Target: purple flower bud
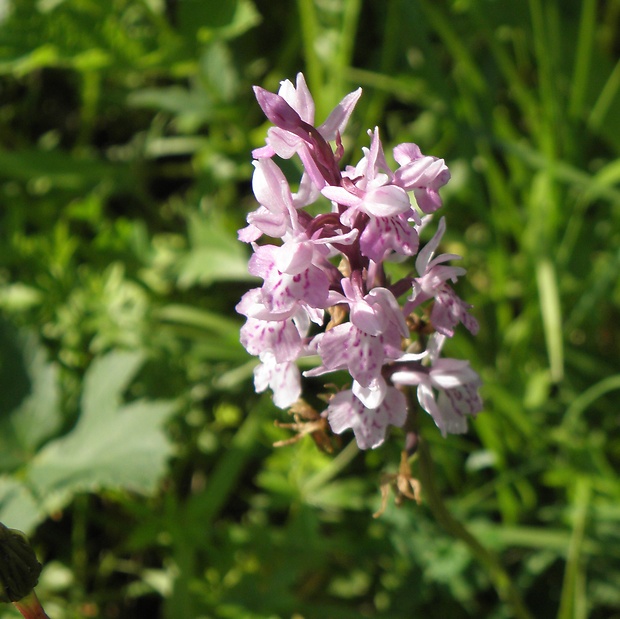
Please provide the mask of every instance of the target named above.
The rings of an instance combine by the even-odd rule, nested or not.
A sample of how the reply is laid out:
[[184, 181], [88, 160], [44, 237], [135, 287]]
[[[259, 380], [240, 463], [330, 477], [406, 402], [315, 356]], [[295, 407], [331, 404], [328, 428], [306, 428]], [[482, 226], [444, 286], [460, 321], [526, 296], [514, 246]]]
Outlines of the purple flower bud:
[[298, 113], [280, 96], [270, 92], [258, 86], [253, 87], [257, 101], [268, 119], [276, 126], [282, 129], [296, 133], [303, 122]]

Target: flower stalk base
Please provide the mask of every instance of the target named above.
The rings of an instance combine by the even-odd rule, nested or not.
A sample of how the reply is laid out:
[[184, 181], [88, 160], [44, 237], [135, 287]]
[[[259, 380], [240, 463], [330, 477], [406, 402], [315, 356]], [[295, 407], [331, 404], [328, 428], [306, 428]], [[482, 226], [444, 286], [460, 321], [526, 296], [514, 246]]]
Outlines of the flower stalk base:
[[465, 543], [478, 562], [484, 567], [492, 582], [500, 599], [512, 608], [514, 617], [518, 619], [533, 619], [533, 616], [526, 607], [519, 591], [496, 555], [489, 550], [460, 522], [454, 518], [445, 504], [435, 483], [434, 468], [429, 448], [425, 441], [421, 438], [418, 448], [418, 470], [423, 496], [437, 521], [443, 528], [455, 538]]

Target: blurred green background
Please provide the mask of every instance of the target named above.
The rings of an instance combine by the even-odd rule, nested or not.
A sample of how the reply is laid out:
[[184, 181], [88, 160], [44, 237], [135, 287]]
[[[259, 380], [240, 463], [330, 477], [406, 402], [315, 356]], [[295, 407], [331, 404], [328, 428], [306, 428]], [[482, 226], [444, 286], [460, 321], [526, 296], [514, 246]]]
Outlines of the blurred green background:
[[[29, 533], [44, 568], [37, 591], [53, 619], [156, 617], [171, 619], [509, 618], [516, 611], [496, 594], [490, 576], [464, 543], [446, 532], [425, 503], [390, 504], [378, 520], [381, 476], [397, 471], [401, 436], [368, 454], [346, 446], [339, 454], [323, 454], [310, 439], [275, 450], [272, 444], [291, 435], [272, 424], [288, 416], [252, 390], [253, 361], [239, 345], [236, 302], [253, 283], [247, 275], [248, 248], [235, 239], [254, 203], [251, 193], [251, 149], [263, 144], [267, 126], [250, 90], [253, 83], [277, 91], [279, 81], [304, 72], [316, 101], [319, 123], [344, 94], [362, 85], [364, 93], [344, 138], [350, 162], [359, 160], [367, 129], [379, 124], [387, 153], [398, 142], [415, 141], [425, 153], [445, 158], [454, 176], [443, 192], [448, 227], [445, 248], [463, 255], [468, 274], [459, 289], [482, 326], [477, 338], [461, 332], [450, 344], [449, 355], [467, 358], [483, 377], [485, 408], [466, 435], [443, 439], [427, 419], [423, 431], [434, 461], [435, 483], [453, 515], [499, 557], [535, 618], [620, 618], [620, 408], [620, 285], [620, 0], [296, 0], [3, 0], [0, 4], [0, 521]], [[19, 616], [7, 606], [1, 619]]]

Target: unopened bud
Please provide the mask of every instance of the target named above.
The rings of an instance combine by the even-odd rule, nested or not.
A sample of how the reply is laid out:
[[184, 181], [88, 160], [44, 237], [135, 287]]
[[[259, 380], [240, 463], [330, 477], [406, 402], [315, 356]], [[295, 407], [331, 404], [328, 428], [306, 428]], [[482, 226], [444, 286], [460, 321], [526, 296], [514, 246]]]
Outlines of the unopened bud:
[[37, 583], [42, 567], [23, 533], [14, 529], [9, 529], [0, 522], [0, 602], [16, 602], [28, 596], [33, 590]]
[[[257, 101], [268, 119], [275, 125], [280, 128], [297, 134], [302, 126], [309, 127], [303, 121], [299, 115], [287, 102], [284, 98], [279, 95], [270, 92], [258, 86], [254, 86], [254, 90]], [[300, 136], [305, 137], [308, 133], [306, 129]]]

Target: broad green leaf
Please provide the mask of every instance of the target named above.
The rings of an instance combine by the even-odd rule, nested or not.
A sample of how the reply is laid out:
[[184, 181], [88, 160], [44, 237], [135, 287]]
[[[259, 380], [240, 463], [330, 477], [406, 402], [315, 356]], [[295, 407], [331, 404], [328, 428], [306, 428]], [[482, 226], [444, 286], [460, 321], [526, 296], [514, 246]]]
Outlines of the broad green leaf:
[[16, 435], [21, 445], [26, 449], [33, 450], [59, 430], [63, 420], [60, 408], [59, 378], [57, 365], [48, 361], [46, 351], [33, 334], [24, 339], [24, 359], [31, 382], [31, 392], [11, 416]]
[[0, 521], [6, 526], [10, 528], [16, 528], [26, 533], [30, 531], [44, 518], [44, 514], [39, 503], [35, 498], [30, 490], [21, 482], [9, 476], [5, 475], [0, 477]]
[[[48, 513], [61, 509], [79, 492], [109, 489], [124, 489], [141, 493], [152, 493], [165, 470], [172, 447], [163, 427], [175, 409], [175, 402], [139, 400], [123, 405], [123, 395], [144, 361], [140, 353], [114, 351], [94, 361], [85, 376], [81, 404], [81, 413], [75, 426], [69, 433], [48, 443], [21, 468], [18, 477], [5, 477], [0, 484], [0, 522], [13, 518], [20, 521], [18, 527], [26, 531], [28, 523], [36, 524]], [[26, 435], [30, 441], [40, 438], [42, 431], [50, 432], [50, 421], [37, 420], [37, 415], [45, 415], [45, 403], [38, 409], [35, 401], [30, 409], [24, 408], [25, 414], [30, 414], [31, 424], [24, 422], [22, 432], [34, 425], [33, 437]], [[54, 375], [44, 374], [34, 391], [36, 398], [55, 393]]]
[[123, 393], [135, 376], [143, 362], [143, 357], [140, 353], [124, 352], [114, 352], [93, 361], [84, 379], [84, 388], [81, 399], [82, 413], [78, 426], [88, 424], [105, 423], [105, 415], [114, 413], [119, 407]]
[[0, 469], [7, 471], [13, 469], [27, 461], [38, 446], [57, 432], [63, 421], [59, 403], [58, 369], [55, 364], [48, 361], [46, 352], [34, 335], [14, 332], [8, 323], [3, 323], [0, 330]]
[[123, 393], [144, 361], [140, 353], [113, 352], [93, 362], [85, 377], [81, 415], [75, 427], [69, 434], [50, 443], [34, 458], [27, 477], [42, 497], [59, 492], [64, 496], [79, 491], [106, 488], [125, 488], [140, 492], [149, 492], [154, 489], [158, 480], [165, 471], [166, 461], [170, 455], [171, 447], [162, 426], [174, 410], [175, 404], [171, 402], [150, 402], [141, 400], [125, 405], [121, 404]]
[[28, 479], [39, 494], [45, 498], [51, 497], [52, 505], [80, 491], [96, 491], [107, 488], [121, 488], [144, 493], [152, 492], [160, 478], [165, 472], [167, 458], [171, 455], [171, 446], [162, 427], [176, 407], [170, 402], [154, 402], [139, 401], [110, 412], [103, 406], [97, 414], [81, 420], [70, 434], [51, 443], [36, 456], [28, 472]]

